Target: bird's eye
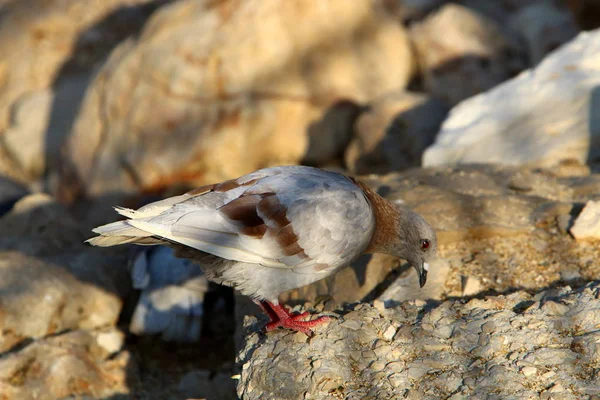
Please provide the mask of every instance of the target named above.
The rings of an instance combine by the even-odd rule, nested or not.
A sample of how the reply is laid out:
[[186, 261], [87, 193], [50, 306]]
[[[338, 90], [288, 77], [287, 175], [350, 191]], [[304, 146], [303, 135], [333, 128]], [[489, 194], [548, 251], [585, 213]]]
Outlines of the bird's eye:
[[430, 242], [428, 239], [421, 239], [420, 242], [420, 247], [422, 251], [425, 251], [429, 249], [431, 243]]

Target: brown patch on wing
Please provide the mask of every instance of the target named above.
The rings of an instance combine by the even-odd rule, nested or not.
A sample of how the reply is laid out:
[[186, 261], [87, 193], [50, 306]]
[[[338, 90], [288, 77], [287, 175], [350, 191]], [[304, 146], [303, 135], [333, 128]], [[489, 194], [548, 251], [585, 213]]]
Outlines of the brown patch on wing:
[[257, 195], [251, 195], [249, 196], [242, 196], [219, 208], [220, 211], [228, 218], [242, 224], [241, 233], [255, 237], [262, 238], [267, 230], [267, 227], [262, 219], [257, 212], [257, 206], [261, 199], [261, 197]]
[[187, 195], [194, 196], [198, 196], [209, 192], [213, 190], [215, 186], [214, 184], [210, 185], [205, 185], [194, 189], [186, 193]]
[[239, 183], [238, 179], [233, 179], [214, 184], [201, 186], [186, 193], [188, 195], [193, 196], [197, 196], [213, 191], [222, 193], [237, 188], [241, 186], [249, 186], [253, 184], [260, 179], [253, 179], [243, 183]]
[[282, 248], [284, 255], [288, 256], [292, 256], [296, 255], [302, 258], [308, 258], [308, 256], [298, 242], [299, 238], [293, 229], [291, 222], [287, 217], [287, 208], [282, 204], [274, 193], [269, 193], [264, 196], [257, 206], [258, 210], [273, 226], [268, 229], [273, 232], [275, 240]]
[[224, 181], [215, 185], [214, 190], [216, 192], [225, 192], [230, 190], [235, 189], [241, 186], [250, 186], [259, 180], [260, 179], [253, 179], [243, 183], [239, 183], [239, 179], [235, 179]]
[[287, 217], [287, 209], [285, 205], [279, 202], [277, 196], [273, 193], [251, 194], [247, 193], [225, 205], [218, 209], [228, 218], [242, 225], [240, 233], [261, 239], [268, 230], [281, 248], [284, 256], [298, 256], [303, 259], [309, 258], [302, 247], [298, 244], [299, 237], [294, 231], [291, 222]]

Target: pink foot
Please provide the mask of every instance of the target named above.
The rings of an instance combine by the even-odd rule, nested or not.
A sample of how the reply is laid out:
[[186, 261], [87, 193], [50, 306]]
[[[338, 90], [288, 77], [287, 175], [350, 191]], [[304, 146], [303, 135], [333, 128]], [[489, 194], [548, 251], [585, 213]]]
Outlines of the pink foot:
[[280, 327], [281, 327], [301, 332], [311, 337], [315, 334], [310, 328], [314, 327], [331, 319], [330, 317], [324, 316], [308, 321], [299, 320], [310, 315], [309, 312], [305, 312], [298, 314], [292, 315], [281, 305], [265, 301], [261, 301], [259, 304], [270, 318], [272, 320], [265, 327], [266, 331], [271, 331]]

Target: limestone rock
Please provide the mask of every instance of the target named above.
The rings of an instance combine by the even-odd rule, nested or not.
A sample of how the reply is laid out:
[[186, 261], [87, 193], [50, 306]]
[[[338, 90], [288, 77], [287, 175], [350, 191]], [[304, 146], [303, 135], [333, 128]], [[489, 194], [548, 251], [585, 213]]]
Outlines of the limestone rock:
[[581, 33], [577, 38], [550, 54], [535, 68], [522, 73], [517, 77], [487, 92], [467, 100], [452, 109], [433, 145], [426, 150], [423, 157], [423, 166], [485, 162], [513, 165], [528, 164], [542, 166], [551, 166], [570, 159], [580, 163], [597, 162], [600, 156], [600, 147], [598, 143], [600, 135], [600, 118], [596, 113], [599, 96], [597, 87], [600, 83], [600, 31]]
[[550, 52], [573, 39], [578, 34], [579, 30], [573, 16], [568, 10], [547, 2], [541, 2], [529, 6], [522, 9], [511, 18], [510, 26], [516, 31], [519, 32], [527, 44], [530, 65], [536, 65]]
[[371, 104], [368, 110], [359, 117], [355, 126], [356, 133], [345, 153], [345, 160], [347, 168], [354, 173], [360, 174], [375, 173], [386, 173], [420, 165], [423, 151], [432, 143], [447, 112], [446, 106], [441, 102], [420, 94], [404, 92], [388, 96]]
[[118, 318], [121, 307], [121, 300], [114, 294], [108, 293], [92, 284], [80, 281], [64, 267], [15, 252], [2, 251], [0, 259], [0, 319], [3, 331], [0, 349], [6, 349], [21, 339], [41, 337], [68, 329], [89, 328], [114, 325]]
[[[3, 6], [0, 18], [0, 137], [7, 135], [0, 143], [0, 172], [27, 183], [41, 177], [47, 161], [53, 162], [58, 155], [61, 143], [69, 129], [94, 67], [116, 43], [139, 28], [140, 24], [159, 3], [151, 0], [119, 0], [91, 1], [84, 4], [76, 0], [24, 0], [11, 2]], [[29, 146], [18, 144], [26, 136]]]
[[109, 358], [110, 353], [105, 350], [92, 333], [85, 331], [76, 331], [35, 341], [19, 351], [5, 354], [0, 357], [0, 392], [5, 400], [52, 400], [75, 396], [79, 398], [106, 398], [114, 396], [129, 394], [128, 382], [136, 380], [131, 374], [135, 368], [131, 365], [134, 360], [126, 353], [121, 353], [113, 358]]
[[[317, 164], [342, 151], [348, 135], [333, 135], [341, 141], [317, 156], [309, 153], [309, 129], [316, 124], [324, 135], [330, 135], [332, 129], [319, 124], [330, 110], [341, 102], [364, 104], [386, 93], [404, 89], [412, 71], [411, 53], [406, 32], [378, 2], [358, 0], [350, 7], [342, 0], [321, 3], [282, 0], [209, 2], [185, 0], [163, 7], [146, 25], [139, 39], [122, 42], [99, 72], [85, 98], [67, 145], [70, 168], [63, 176], [60, 192], [83, 192], [93, 196], [110, 192], [134, 192], [160, 189], [178, 182], [198, 183], [221, 181], [268, 165], [297, 163], [306, 158]], [[355, 114], [343, 108], [341, 115], [351, 119]], [[79, 177], [71, 183], [68, 176]]]
[[5, 349], [26, 338], [38, 338], [67, 329], [91, 329], [115, 324], [121, 310], [122, 300], [132, 289], [120, 252], [99, 252], [84, 245], [83, 241], [86, 236], [66, 210], [46, 195], [34, 194], [20, 199], [9, 212], [0, 218], [0, 324], [3, 328], [0, 344], [0, 349]]
[[600, 239], [600, 201], [588, 201], [585, 206], [575, 221], [573, 227], [569, 230], [577, 240], [588, 239]]
[[420, 22], [413, 25], [410, 30], [410, 36], [414, 46], [426, 90], [432, 95], [445, 101], [451, 106], [460, 101], [491, 88], [507, 79], [523, 68], [519, 47], [510, 35], [505, 34], [496, 22], [474, 11], [456, 4], [447, 4]]
[[534, 297], [525, 292], [468, 301], [448, 301], [427, 307], [413, 303], [405, 303], [394, 308], [376, 308], [368, 304], [361, 304], [316, 330], [316, 336], [308, 340], [296, 340], [296, 335], [281, 330], [265, 335], [255, 332], [256, 324], [247, 327], [250, 332], [245, 346], [238, 356], [241, 374], [237, 390], [241, 399], [285, 398], [290, 399], [328, 399], [334, 397], [350, 399], [377, 398], [398, 398], [429, 399], [434, 392], [436, 398], [487, 398], [491, 392], [502, 398], [537, 398], [550, 391], [561, 398], [585, 398], [599, 392], [596, 366], [600, 358], [600, 334], [597, 329], [600, 319], [600, 283], [595, 281], [576, 291], [568, 287], [541, 292]]

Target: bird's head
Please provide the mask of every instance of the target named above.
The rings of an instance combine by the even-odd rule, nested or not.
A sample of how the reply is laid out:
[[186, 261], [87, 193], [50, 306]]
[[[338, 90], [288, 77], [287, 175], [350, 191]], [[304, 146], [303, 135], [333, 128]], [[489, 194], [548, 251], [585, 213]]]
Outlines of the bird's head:
[[398, 210], [397, 218], [396, 219], [398, 236], [390, 244], [388, 254], [407, 260], [417, 272], [421, 288], [425, 285], [430, 263], [436, 257], [437, 245], [437, 239], [435, 231], [429, 223], [420, 215], [402, 206], [395, 205]]

